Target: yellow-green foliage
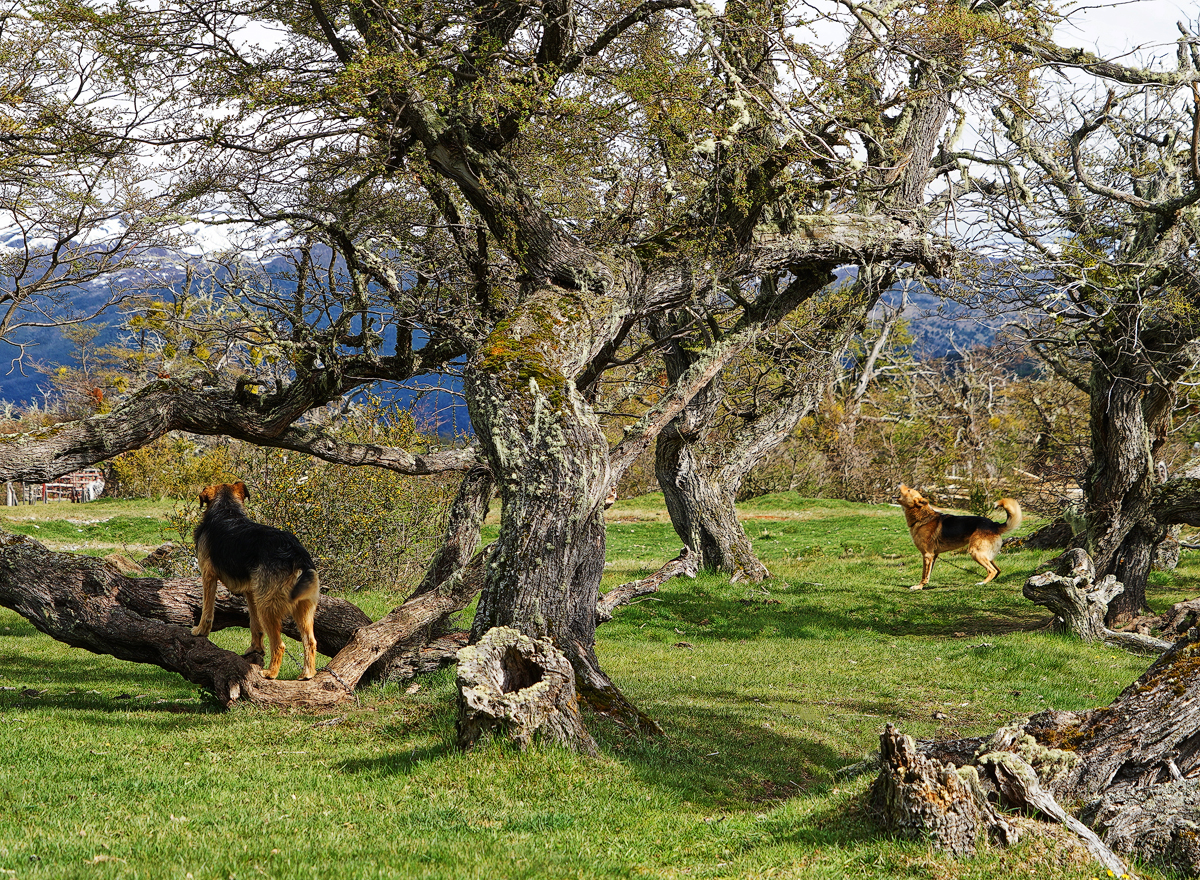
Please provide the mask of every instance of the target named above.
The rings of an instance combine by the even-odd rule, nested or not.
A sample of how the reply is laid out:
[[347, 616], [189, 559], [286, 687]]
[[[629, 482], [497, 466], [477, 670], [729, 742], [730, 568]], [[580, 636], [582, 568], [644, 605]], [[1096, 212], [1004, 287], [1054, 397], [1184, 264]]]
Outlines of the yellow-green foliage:
[[188, 434], [172, 433], [159, 438], [145, 446], [118, 456], [111, 463], [110, 480], [114, 484], [110, 494], [130, 498], [162, 498], [195, 499], [203, 486], [236, 480], [233, 449], [228, 442], [208, 442]]
[[271, 449], [255, 449], [251, 453], [246, 471], [253, 495], [247, 509], [254, 519], [289, 531], [296, 535], [315, 558], [324, 587], [348, 591], [375, 588], [393, 590], [416, 582], [440, 540], [455, 487], [455, 479], [409, 477], [377, 468], [334, 465], [300, 454]]

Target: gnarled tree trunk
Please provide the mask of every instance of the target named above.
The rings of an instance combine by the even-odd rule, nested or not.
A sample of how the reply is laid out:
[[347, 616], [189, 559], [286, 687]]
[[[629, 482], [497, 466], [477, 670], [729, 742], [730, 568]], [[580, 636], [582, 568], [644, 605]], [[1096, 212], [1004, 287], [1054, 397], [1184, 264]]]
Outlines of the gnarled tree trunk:
[[[628, 724], [654, 730], [657, 726], [633, 707], [604, 673], [595, 654], [596, 607], [604, 561], [605, 537], [603, 507], [609, 484], [608, 444], [596, 414], [581, 396], [573, 380], [595, 353], [596, 340], [611, 338], [621, 317], [600, 297], [549, 289], [543, 296], [532, 296], [519, 314], [486, 340], [469, 360], [463, 381], [471, 417], [497, 480], [502, 506], [500, 532], [487, 566], [485, 585], [472, 629], [472, 643], [495, 627], [510, 627], [532, 638], [548, 640], [565, 654], [574, 669], [579, 694], [595, 710], [607, 713]], [[562, 325], [580, 326], [594, 308], [591, 333], [564, 334], [557, 330]]]
[[[1139, 614], [1146, 605], [1146, 586], [1153, 563], [1155, 547], [1169, 531], [1155, 515], [1155, 499], [1158, 486], [1154, 456], [1169, 416], [1174, 374], [1179, 366], [1165, 363], [1152, 366], [1139, 359], [1112, 358], [1111, 362], [1100, 362], [1092, 371], [1089, 384], [1092, 461], [1085, 478], [1084, 491], [1088, 548], [1095, 562], [1097, 577], [1113, 575], [1126, 589], [1110, 603], [1106, 621], [1110, 625]], [[1145, 380], [1147, 373], [1155, 373], [1160, 383], [1148, 385]]]

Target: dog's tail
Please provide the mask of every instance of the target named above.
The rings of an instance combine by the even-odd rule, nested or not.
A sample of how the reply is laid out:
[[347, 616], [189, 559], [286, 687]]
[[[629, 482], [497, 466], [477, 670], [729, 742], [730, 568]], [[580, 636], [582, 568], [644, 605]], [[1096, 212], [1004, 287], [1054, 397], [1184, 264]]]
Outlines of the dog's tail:
[[1019, 504], [1016, 500], [1009, 498], [1002, 498], [996, 503], [996, 507], [1004, 509], [1007, 515], [1007, 519], [1000, 530], [1000, 534], [1004, 534], [1017, 528], [1021, 525], [1022, 519], [1022, 512]]
[[309, 592], [318, 593], [320, 589], [318, 576], [316, 570], [311, 567], [302, 571], [293, 586], [290, 598], [294, 601], [298, 599]]

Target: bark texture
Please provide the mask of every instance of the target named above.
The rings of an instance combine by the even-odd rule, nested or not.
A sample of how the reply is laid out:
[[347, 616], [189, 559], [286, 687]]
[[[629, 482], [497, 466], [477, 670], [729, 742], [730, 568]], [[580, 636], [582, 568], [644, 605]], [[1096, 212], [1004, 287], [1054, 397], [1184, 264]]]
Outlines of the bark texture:
[[485, 735], [496, 734], [509, 740], [524, 751], [538, 738], [595, 756], [599, 753], [595, 742], [583, 727], [574, 686], [575, 673], [566, 657], [546, 640], [532, 639], [510, 628], [497, 627], [458, 653], [458, 745], [469, 750]]
[[[1001, 802], [1054, 815], [1054, 809], [1041, 803], [1046, 796], [1058, 803], [1082, 803], [1078, 817], [1096, 834], [1105, 848], [1187, 876], [1200, 876], [1200, 850], [1195, 829], [1200, 827], [1200, 672], [1200, 629], [1192, 629], [1108, 706], [1082, 713], [1048, 711], [1001, 729], [986, 742], [972, 741], [945, 750], [932, 743], [919, 751], [941, 755], [961, 766], [976, 766], [986, 789], [990, 783]], [[1036, 782], [1045, 794], [1039, 794], [1022, 770], [1012, 771], [1009, 755], [1020, 757], [1036, 774]], [[1125, 871], [1110, 862], [1104, 861], [1118, 876]], [[1001, 774], [987, 768], [1005, 767]]]
[[1140, 382], [1124, 373], [1137, 367], [1133, 364], [1119, 364], [1115, 375], [1107, 363], [1093, 370], [1089, 388], [1093, 461], [1084, 480], [1085, 514], [1088, 527], [1088, 546], [1100, 577], [1111, 575], [1125, 587], [1109, 606], [1107, 618], [1109, 624], [1136, 615], [1145, 607], [1145, 589], [1152, 563], [1154, 547], [1162, 536], [1162, 530], [1152, 514], [1152, 500], [1156, 484], [1152, 444], [1160, 421], [1168, 415], [1161, 394], [1147, 395]]
[[[612, 480], [608, 445], [596, 413], [580, 393], [572, 377], [579, 375], [621, 328], [627, 306], [623, 299], [594, 290], [569, 294], [549, 288], [531, 300], [470, 356], [464, 375], [464, 388], [471, 416], [497, 482], [502, 505], [500, 531], [487, 567], [485, 584], [472, 628], [473, 642], [495, 627], [510, 627], [534, 639], [548, 640], [568, 658], [575, 671], [577, 692], [590, 707], [634, 729], [658, 733], [657, 725], [634, 707], [602, 670], [595, 652], [596, 609], [605, 551], [604, 505]], [[586, 325], [591, 332], [563, 336], [557, 328]]]
[[1115, 646], [1159, 653], [1171, 647], [1170, 643], [1134, 632], [1113, 631], [1104, 624], [1110, 601], [1124, 589], [1112, 574], [1097, 581], [1094, 567], [1085, 550], [1076, 547], [1060, 557], [1056, 570], [1031, 577], [1024, 583], [1023, 594], [1034, 603], [1047, 607], [1056, 615], [1056, 625], [1060, 631], [1072, 631], [1087, 643], [1102, 641]]
[[976, 851], [978, 839], [985, 828], [1007, 840], [1016, 840], [1015, 832], [997, 815], [988, 802], [973, 791], [969, 775], [961, 776], [955, 767], [921, 755], [911, 737], [900, 733], [889, 723], [880, 738], [882, 769], [869, 794], [871, 809], [885, 830], [909, 837], [931, 840], [934, 846], [956, 855], [973, 855]]

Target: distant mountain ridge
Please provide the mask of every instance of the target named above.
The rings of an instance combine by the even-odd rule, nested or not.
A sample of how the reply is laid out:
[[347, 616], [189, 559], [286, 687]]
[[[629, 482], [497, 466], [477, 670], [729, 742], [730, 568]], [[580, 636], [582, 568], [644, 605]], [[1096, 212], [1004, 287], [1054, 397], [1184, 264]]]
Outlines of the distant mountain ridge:
[[[990, 346], [1006, 322], [1006, 317], [988, 316], [928, 292], [909, 290], [906, 311], [915, 355], [921, 359], [941, 358], [981, 346]], [[49, 385], [46, 377], [33, 366], [40, 362], [51, 367], [72, 362], [73, 345], [56, 327], [20, 331], [16, 340], [28, 344], [24, 363], [20, 366], [5, 364], [0, 370], [0, 400], [23, 406], [42, 398], [42, 389]], [[461, 383], [456, 377], [447, 377], [440, 383], [426, 376], [387, 396], [405, 405], [415, 404], [419, 415], [445, 432], [468, 430], [464, 406], [460, 395]], [[97, 338], [97, 344], [108, 344], [120, 340], [122, 313], [115, 308], [94, 320], [107, 325]], [[81, 310], [102, 303], [103, 292], [81, 290], [78, 306]], [[901, 298], [899, 287], [884, 293], [884, 302], [894, 305]], [[439, 383], [442, 388], [422, 393], [422, 389], [435, 389]], [[9, 360], [17, 351], [10, 347]]]

